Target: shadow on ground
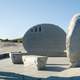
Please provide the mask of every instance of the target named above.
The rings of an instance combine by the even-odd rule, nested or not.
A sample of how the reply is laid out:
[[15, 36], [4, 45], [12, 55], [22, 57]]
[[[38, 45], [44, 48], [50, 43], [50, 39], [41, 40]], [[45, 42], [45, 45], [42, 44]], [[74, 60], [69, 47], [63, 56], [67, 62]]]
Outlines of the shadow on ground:
[[72, 77], [49, 77], [45, 80], [80, 80], [80, 76], [74, 76]]
[[0, 60], [3, 59], [9, 58], [9, 53], [3, 53], [5, 54], [0, 54]]
[[52, 71], [59, 72], [66, 70], [66, 69], [68, 69], [59, 65], [52, 64], [48, 64], [44, 67], [46, 68], [42, 70], [45, 71], [51, 71], [54, 72]]
[[0, 72], [0, 80], [42, 80], [42, 78], [31, 77], [29, 76], [21, 75], [16, 73], [8, 72]]
[[68, 77], [58, 77], [54, 76], [46, 78], [39, 78], [27, 76], [14, 73], [10, 72], [0, 72], [0, 80], [80, 80], [80, 76]]

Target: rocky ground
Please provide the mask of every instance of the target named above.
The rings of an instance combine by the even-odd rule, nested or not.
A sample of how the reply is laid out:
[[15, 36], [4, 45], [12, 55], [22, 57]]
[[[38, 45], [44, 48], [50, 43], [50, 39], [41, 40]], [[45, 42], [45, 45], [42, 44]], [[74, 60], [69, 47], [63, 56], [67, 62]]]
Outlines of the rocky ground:
[[4, 53], [17, 52], [26, 52], [22, 44], [22, 43], [9, 42], [0, 42], [0, 53]]

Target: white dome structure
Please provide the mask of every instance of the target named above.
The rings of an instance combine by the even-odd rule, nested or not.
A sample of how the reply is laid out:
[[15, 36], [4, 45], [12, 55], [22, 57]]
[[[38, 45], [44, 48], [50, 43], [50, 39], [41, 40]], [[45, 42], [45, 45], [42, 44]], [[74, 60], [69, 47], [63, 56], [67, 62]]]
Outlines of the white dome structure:
[[25, 34], [23, 38], [23, 45], [25, 49], [27, 52], [27, 54], [31, 55], [35, 55], [48, 56], [63, 56], [66, 54], [64, 52], [65, 48], [65, 44], [66, 34], [61, 28], [56, 25], [50, 24], [40, 24], [35, 26], [34, 26], [29, 29]]
[[68, 28], [67, 36], [66, 41], [66, 45], [68, 57], [70, 58], [70, 62], [72, 63], [72, 66], [80, 66], [80, 14], [75, 14], [77, 15], [74, 15], [72, 19]]

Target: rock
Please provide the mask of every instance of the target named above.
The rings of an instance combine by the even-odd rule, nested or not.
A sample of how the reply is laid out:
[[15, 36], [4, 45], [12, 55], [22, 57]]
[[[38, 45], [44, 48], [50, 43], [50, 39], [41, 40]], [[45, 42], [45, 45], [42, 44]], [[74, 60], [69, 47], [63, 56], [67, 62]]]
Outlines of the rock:
[[26, 56], [22, 56], [23, 62], [25, 67], [30, 67], [32, 69], [40, 70], [45, 68], [45, 65], [47, 61], [47, 57], [45, 56], [36, 56], [28, 55]]
[[71, 64], [72, 67], [79, 66], [80, 66], [80, 14], [75, 14], [77, 15], [74, 15], [72, 19], [68, 28], [66, 41], [67, 55], [69, 58], [72, 65]]

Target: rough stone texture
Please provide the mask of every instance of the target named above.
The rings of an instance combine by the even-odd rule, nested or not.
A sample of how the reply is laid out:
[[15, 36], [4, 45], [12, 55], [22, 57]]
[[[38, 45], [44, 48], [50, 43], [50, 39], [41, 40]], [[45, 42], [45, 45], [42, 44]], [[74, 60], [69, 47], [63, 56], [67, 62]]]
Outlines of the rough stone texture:
[[19, 52], [12, 52], [11, 51], [10, 56], [12, 63], [17, 64], [22, 64], [23, 63], [22, 58], [22, 56], [23, 54]]
[[80, 66], [80, 14], [76, 14], [78, 15], [74, 15], [72, 19], [68, 28], [67, 37], [66, 42], [67, 40], [66, 44], [68, 57], [70, 58], [70, 62], [71, 62], [73, 67], [76, 66]]
[[59, 27], [57, 25], [49, 24], [40, 24], [35, 26], [34, 26], [28, 30], [25, 34], [23, 38], [23, 45], [25, 49], [27, 52], [27, 54], [32, 55], [48, 56], [64, 56], [65, 54], [64, 49], [65, 51], [65, 45], [66, 47], [65, 43], [66, 35], [64, 31]]
[[45, 65], [47, 61], [47, 57], [45, 56], [31, 56], [27, 55], [29, 56], [22, 56], [23, 61], [24, 65], [24, 66], [28, 68], [28, 67], [32, 67], [29, 69], [33, 69], [37, 70], [38, 68], [38, 70], [46, 68], [45, 67]]

